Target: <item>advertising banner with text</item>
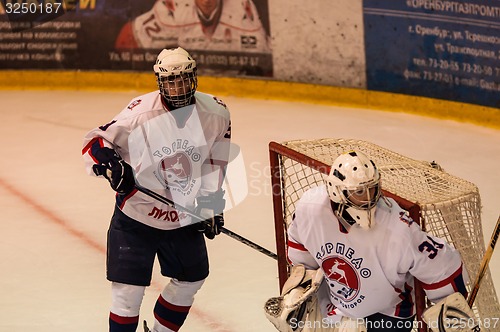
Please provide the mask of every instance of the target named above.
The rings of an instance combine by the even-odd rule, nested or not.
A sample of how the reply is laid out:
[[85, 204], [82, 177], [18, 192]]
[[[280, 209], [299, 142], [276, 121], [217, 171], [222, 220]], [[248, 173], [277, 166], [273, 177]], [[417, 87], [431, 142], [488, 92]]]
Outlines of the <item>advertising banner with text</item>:
[[142, 1], [98, 0], [0, 0], [0, 69], [58, 69], [151, 71], [160, 49], [180, 46], [188, 50], [197, 61], [201, 74], [226, 75], [272, 76], [273, 69], [271, 49], [269, 39], [270, 32], [267, 0], [246, 0], [242, 1], [226, 0], [199, 1], [195, 0], [146, 0]]
[[426, 0], [385, 1], [379, 0], [364, 0], [364, 12], [367, 82], [367, 89], [445, 99], [494, 107], [500, 107], [500, 2], [495, 0], [476, 0], [460, 1]]

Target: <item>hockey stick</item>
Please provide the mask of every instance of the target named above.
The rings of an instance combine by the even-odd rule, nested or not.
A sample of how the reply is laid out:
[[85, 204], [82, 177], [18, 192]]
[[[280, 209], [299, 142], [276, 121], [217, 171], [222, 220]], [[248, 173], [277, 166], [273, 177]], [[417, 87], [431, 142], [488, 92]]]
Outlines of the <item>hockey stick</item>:
[[[203, 222], [205, 219], [186, 208], [176, 204], [172, 201], [165, 197], [151, 190], [136, 184], [135, 188], [146, 195], [174, 208], [183, 211], [197, 220], [197, 222]], [[276, 254], [257, 244], [235, 233], [224, 227], [221, 227], [221, 232], [254, 249], [276, 260], [278, 259]]]
[[478, 274], [476, 277], [471, 293], [469, 296], [468, 303], [471, 308], [474, 302], [478, 292], [480, 284], [486, 271], [488, 267], [489, 260], [490, 260], [500, 233], [500, 215], [499, 217], [494, 230], [490, 241], [487, 249], [483, 257]]

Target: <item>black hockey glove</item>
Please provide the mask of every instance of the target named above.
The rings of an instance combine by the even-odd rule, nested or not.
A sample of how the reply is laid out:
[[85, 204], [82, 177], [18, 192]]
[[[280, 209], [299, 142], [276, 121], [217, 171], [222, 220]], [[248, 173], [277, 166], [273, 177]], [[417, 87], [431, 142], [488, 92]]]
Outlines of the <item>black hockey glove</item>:
[[96, 157], [102, 163], [93, 165], [93, 171], [97, 176], [102, 175], [109, 181], [111, 188], [120, 194], [127, 194], [131, 192], [135, 185], [132, 167], [124, 161], [114, 150], [107, 148], [103, 148]]
[[224, 221], [223, 212], [225, 205], [224, 195], [224, 191], [221, 189], [216, 192], [210, 195], [206, 196], [201, 196], [197, 198], [197, 205], [195, 211], [195, 213], [205, 219], [204, 221], [200, 223], [198, 229], [200, 232], [204, 232], [205, 236], [209, 239], [214, 239], [216, 235], [220, 234], [221, 229], [224, 225]]

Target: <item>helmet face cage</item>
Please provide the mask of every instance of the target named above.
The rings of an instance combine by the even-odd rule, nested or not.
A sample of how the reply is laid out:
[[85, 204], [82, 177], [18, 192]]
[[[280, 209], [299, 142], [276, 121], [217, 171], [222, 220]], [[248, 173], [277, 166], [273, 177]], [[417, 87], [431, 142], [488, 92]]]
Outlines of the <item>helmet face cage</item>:
[[337, 209], [336, 214], [341, 219], [345, 219], [349, 225], [356, 223], [362, 227], [369, 228], [375, 212], [377, 204], [381, 195], [380, 175], [373, 161], [363, 154], [359, 152], [352, 151], [342, 154], [336, 158], [332, 165], [330, 173], [326, 179], [327, 190], [331, 200], [337, 204]]
[[167, 76], [157, 75], [157, 82], [159, 90], [164, 99], [171, 105], [177, 108], [186, 106], [190, 104], [197, 88], [197, 82], [196, 67], [193, 71], [181, 74]]
[[340, 188], [339, 192], [341, 192], [346, 204], [356, 209], [363, 210], [369, 210], [374, 207], [377, 203], [380, 197], [381, 192], [380, 187], [380, 181], [373, 181], [372, 183], [364, 184], [357, 187], [351, 188]]
[[168, 104], [176, 108], [184, 107], [190, 104], [197, 88], [197, 73], [196, 62], [187, 51], [180, 47], [173, 49], [163, 49], [158, 56], [155, 64], [153, 67], [157, 79], [157, 83], [160, 93]]

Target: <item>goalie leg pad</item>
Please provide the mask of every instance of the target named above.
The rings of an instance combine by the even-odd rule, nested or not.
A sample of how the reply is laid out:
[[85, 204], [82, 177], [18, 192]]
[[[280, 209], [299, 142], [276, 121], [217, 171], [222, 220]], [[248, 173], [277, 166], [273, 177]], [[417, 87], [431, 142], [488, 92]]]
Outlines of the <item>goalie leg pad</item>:
[[450, 295], [429, 308], [423, 313], [422, 317], [430, 329], [435, 332], [476, 332], [480, 331], [480, 328], [475, 317], [474, 313], [461, 293], [456, 292]]
[[[287, 315], [287, 311], [279, 311], [284, 314], [280, 316], [271, 316], [266, 309], [266, 315], [279, 332], [367, 332], [367, 329], [363, 319], [354, 319], [347, 317], [343, 317], [339, 320], [334, 322], [329, 322], [324, 319], [318, 304], [317, 298], [314, 294], [310, 299], [302, 303], [300, 307], [294, 312], [288, 313], [288, 319], [284, 319]], [[277, 308], [284, 308], [284, 305], [279, 303], [284, 298], [280, 297], [276, 297], [268, 300], [267, 305], [272, 303]]]

